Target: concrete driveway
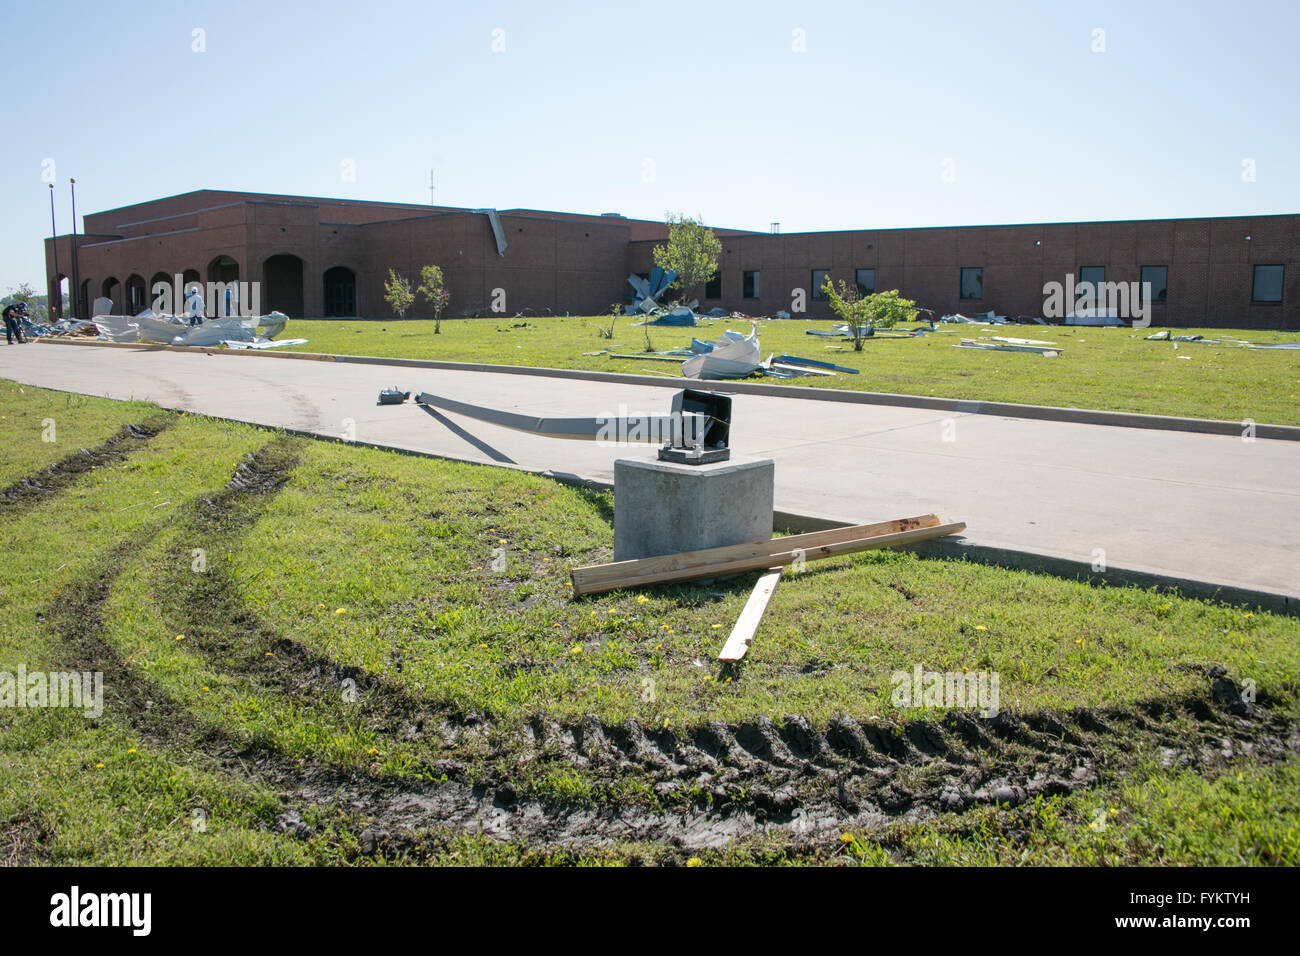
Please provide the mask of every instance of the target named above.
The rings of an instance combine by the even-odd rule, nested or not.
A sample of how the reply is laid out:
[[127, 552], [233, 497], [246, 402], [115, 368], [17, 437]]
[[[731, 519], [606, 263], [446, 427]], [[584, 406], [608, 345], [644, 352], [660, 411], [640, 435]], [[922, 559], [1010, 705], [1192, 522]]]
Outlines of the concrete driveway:
[[[867, 522], [928, 512], [968, 523], [968, 542], [1090, 563], [1101, 557], [1108, 566], [1285, 595], [1300, 592], [1300, 442], [1019, 419], [911, 408], [736, 395], [731, 443], [737, 455], [774, 458], [777, 510]], [[171, 408], [474, 461], [611, 481], [616, 457], [654, 457], [652, 446], [603, 447], [594, 443], [546, 439], [413, 405], [378, 407], [376, 393], [387, 385], [535, 415], [584, 416], [666, 412], [672, 392], [664, 388], [484, 372], [40, 344], [0, 349], [0, 377], [40, 386], [120, 399], [143, 399]]]

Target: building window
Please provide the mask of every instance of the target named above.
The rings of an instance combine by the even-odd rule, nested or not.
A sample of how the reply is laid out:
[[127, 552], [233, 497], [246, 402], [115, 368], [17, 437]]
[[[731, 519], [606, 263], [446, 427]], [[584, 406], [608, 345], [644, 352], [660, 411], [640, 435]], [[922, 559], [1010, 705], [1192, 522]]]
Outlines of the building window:
[[1140, 270], [1140, 283], [1145, 287], [1149, 282], [1150, 290], [1150, 302], [1164, 302], [1167, 298], [1167, 276], [1168, 270], [1166, 266], [1143, 266]]
[[814, 269], [811, 273], [811, 299], [826, 300], [828, 297], [823, 288], [829, 277], [829, 270], [819, 269]]
[[1093, 267], [1079, 267], [1079, 285], [1080, 289], [1086, 286], [1090, 286], [1092, 290], [1093, 301], [1098, 303], [1100, 295], [1100, 287], [1105, 281], [1105, 267], [1091, 266]]
[[742, 297], [748, 299], [756, 299], [761, 298], [760, 287], [760, 275], [759, 271], [744, 271], [742, 275]]
[[867, 296], [875, 293], [875, 269], [857, 269], [855, 272], [855, 279], [857, 291], [860, 296]]
[[963, 267], [960, 271], [960, 299], [982, 299], [983, 271], [982, 267]]
[[719, 299], [722, 295], [722, 281], [720, 271], [715, 271], [706, 284], [705, 291], [705, 299]]
[[1252, 302], [1261, 303], [1281, 303], [1283, 296], [1284, 272], [1284, 265], [1255, 265], [1254, 272], [1252, 294]]

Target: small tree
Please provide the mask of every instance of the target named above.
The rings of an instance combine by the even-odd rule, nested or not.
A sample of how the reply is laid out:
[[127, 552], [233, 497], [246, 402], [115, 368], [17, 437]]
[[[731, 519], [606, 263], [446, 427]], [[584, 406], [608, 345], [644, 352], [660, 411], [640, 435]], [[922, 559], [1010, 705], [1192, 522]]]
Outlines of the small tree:
[[617, 318], [622, 313], [622, 306], [616, 302], [609, 307], [609, 311], [610, 323], [608, 329], [601, 326], [596, 326], [598, 334], [602, 339], [612, 339]]
[[385, 283], [385, 300], [399, 317], [403, 318], [414, 302], [415, 296], [411, 289], [409, 280], [396, 274], [395, 270], [390, 267], [388, 279]]
[[699, 220], [671, 214], [665, 218], [670, 231], [667, 245], [656, 246], [653, 251], [654, 264], [659, 268], [675, 271], [677, 275], [676, 284], [685, 300], [692, 291], [709, 280], [718, 270], [718, 261], [722, 251], [721, 241]]
[[844, 321], [855, 351], [862, 351], [865, 337], [870, 337], [876, 328], [892, 328], [900, 322], [911, 321], [918, 315], [914, 301], [901, 298], [900, 293], [896, 290], [862, 296], [857, 289], [840, 280], [837, 287], [828, 276], [822, 288], [829, 300], [831, 309]]
[[437, 265], [429, 265], [422, 268], [421, 273], [421, 283], [417, 290], [419, 295], [425, 298], [433, 310], [435, 321], [435, 334], [440, 334], [440, 321], [441, 313], [447, 305], [451, 296], [445, 285], [445, 280], [442, 270]]

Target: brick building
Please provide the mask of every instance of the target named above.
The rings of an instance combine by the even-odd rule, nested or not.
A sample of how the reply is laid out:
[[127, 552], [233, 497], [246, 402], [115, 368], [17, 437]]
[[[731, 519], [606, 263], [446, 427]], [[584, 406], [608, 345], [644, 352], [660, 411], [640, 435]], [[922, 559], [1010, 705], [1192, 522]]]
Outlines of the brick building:
[[[650, 272], [653, 247], [668, 236], [665, 224], [613, 215], [587, 215], [519, 209], [497, 211], [202, 190], [84, 216], [85, 233], [77, 237], [78, 314], [86, 316], [93, 298], [110, 297], [116, 313], [136, 313], [152, 303], [152, 285], [181, 273], [187, 282], [242, 280], [261, 283], [261, 311], [279, 310], [294, 317], [389, 316], [382, 285], [391, 267], [417, 284], [421, 265], [442, 265], [452, 297], [447, 316], [534, 313], [598, 314], [628, 294], [627, 274]], [[1043, 284], [1073, 275], [1078, 282], [1152, 282], [1154, 325], [1279, 329], [1300, 327], [1300, 214], [1196, 219], [866, 230], [780, 234], [714, 228], [723, 245], [719, 276], [698, 294], [702, 310], [716, 307], [758, 315], [793, 310], [795, 290], [803, 290], [808, 317], [831, 316], [817, 289], [825, 275], [877, 291], [895, 288], [937, 314], [993, 311], [1010, 315], [1043, 315]], [[72, 239], [45, 240], [50, 292], [55, 293], [55, 241], [62, 278], [72, 272]], [[419, 301], [411, 315], [429, 314]]]

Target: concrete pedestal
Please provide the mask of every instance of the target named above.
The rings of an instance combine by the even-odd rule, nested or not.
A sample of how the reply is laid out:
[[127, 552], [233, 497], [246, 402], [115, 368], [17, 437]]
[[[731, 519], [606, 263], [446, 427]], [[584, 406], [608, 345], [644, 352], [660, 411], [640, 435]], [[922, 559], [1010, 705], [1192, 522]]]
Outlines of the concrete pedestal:
[[733, 458], [729, 461], [702, 465], [689, 465], [653, 460], [620, 459], [615, 461], [615, 539], [614, 560], [619, 561], [729, 545], [771, 538], [774, 497], [774, 462], [769, 459]]

